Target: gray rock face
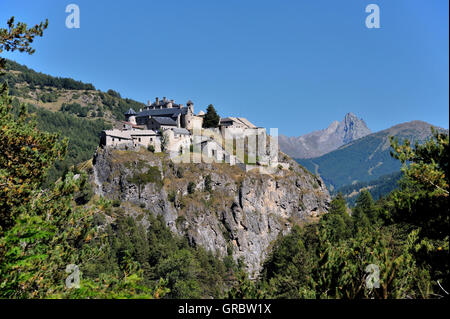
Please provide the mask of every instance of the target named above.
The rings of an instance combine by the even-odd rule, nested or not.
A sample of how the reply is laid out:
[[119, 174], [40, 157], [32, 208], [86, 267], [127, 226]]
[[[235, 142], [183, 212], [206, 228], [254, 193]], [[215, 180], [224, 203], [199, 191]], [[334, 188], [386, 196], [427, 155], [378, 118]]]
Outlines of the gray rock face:
[[317, 131], [298, 137], [289, 137], [281, 135], [279, 137], [279, 145], [281, 150], [287, 154], [295, 158], [311, 158], [320, 156], [337, 149], [341, 146], [372, 133], [365, 122], [352, 113], [348, 113], [342, 122], [335, 121], [326, 129]]
[[[288, 233], [293, 225], [316, 218], [321, 214], [327, 212], [330, 197], [323, 181], [306, 171], [294, 161], [281, 153], [279, 157], [292, 166], [291, 170], [280, 170], [274, 175], [265, 175], [250, 171], [246, 173], [237, 167], [226, 164], [174, 164], [165, 156], [144, 151], [122, 151], [106, 148], [98, 151], [95, 157], [92, 178], [97, 193], [111, 199], [119, 199], [135, 207], [144, 207], [156, 215], [162, 215], [172, 231], [188, 238], [191, 245], [200, 245], [222, 257], [232, 252], [234, 260], [242, 259], [251, 277], [257, 275], [272, 243], [280, 233]], [[151, 180], [137, 186], [133, 178], [138, 174], [159, 170], [160, 177], [153, 174]], [[190, 194], [187, 187], [190, 183]]]
[[371, 134], [371, 132], [364, 121], [365, 120], [359, 119], [354, 113], [348, 113], [338, 127], [336, 131], [336, 135], [342, 136], [343, 145], [365, 136]]

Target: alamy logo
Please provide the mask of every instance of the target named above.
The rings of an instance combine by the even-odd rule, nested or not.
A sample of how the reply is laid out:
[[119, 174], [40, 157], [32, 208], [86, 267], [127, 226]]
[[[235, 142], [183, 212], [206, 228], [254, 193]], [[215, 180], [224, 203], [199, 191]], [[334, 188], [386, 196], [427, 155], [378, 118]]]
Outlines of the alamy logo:
[[80, 273], [79, 268], [77, 265], [73, 264], [68, 264], [64, 272], [69, 273], [69, 275], [66, 279], [65, 281], [66, 287], [70, 289], [73, 288], [80, 288]]
[[375, 28], [377, 29], [380, 28], [380, 9], [378, 5], [374, 4], [370, 4], [365, 8], [366, 13], [370, 13], [366, 18], [365, 23], [366, 27], [370, 29]]
[[70, 13], [67, 17], [65, 23], [66, 27], [70, 29], [75, 28], [80, 28], [80, 10], [78, 5], [74, 4], [69, 4], [68, 6], [67, 4], [65, 11], [66, 13]]
[[379, 288], [380, 286], [380, 271], [378, 265], [373, 264], [369, 264], [365, 269], [365, 272], [369, 274], [367, 275], [366, 280], [366, 288], [368, 289]]
[[278, 160], [278, 128], [270, 128], [270, 134], [267, 135], [265, 129], [261, 128], [249, 129], [230, 128], [214, 129], [203, 129], [198, 126], [194, 126], [192, 132], [192, 139], [183, 139], [171, 137], [172, 131], [168, 129], [162, 133], [161, 142], [163, 149], [168, 152], [172, 161], [176, 163], [203, 163], [222, 162], [234, 165], [237, 163], [244, 163], [250, 165], [255, 165], [272, 166], [283, 165]]

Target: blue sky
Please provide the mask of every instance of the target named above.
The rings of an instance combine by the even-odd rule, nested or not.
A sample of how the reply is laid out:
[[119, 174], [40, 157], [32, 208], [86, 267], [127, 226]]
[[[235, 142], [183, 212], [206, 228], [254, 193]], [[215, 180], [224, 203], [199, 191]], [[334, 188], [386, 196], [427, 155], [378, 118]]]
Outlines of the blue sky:
[[[279, 128], [281, 134], [292, 136], [327, 127], [334, 120], [341, 120], [348, 111], [363, 118], [374, 132], [399, 123], [414, 120], [423, 120], [438, 126], [449, 128], [449, 5], [447, 0], [364, 0], [300, 0], [290, 1], [216, 0], [112, 1], [56, 0], [52, 1], [0, 0], [0, 25], [4, 27], [10, 15], [31, 25], [48, 18], [50, 24], [44, 36], [35, 41], [36, 52], [33, 56], [17, 53], [3, 55], [44, 73], [72, 78], [92, 83], [100, 90], [113, 89], [128, 97], [144, 102], [165, 96], [182, 103], [193, 99], [196, 112], [212, 102], [221, 116], [244, 116], [259, 126]], [[81, 26], [78, 30], [65, 28], [65, 6], [71, 3], [80, 5]], [[365, 6], [374, 2], [380, 6], [381, 29], [367, 29]]]

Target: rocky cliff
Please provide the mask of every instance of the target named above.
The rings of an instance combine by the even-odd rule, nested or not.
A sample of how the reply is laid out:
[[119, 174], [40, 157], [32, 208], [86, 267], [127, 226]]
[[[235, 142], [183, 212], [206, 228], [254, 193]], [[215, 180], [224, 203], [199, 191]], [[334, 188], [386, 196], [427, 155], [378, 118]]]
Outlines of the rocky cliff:
[[335, 121], [330, 124], [328, 128], [297, 137], [289, 137], [281, 135], [279, 137], [279, 141], [280, 149], [287, 154], [295, 158], [311, 158], [320, 156], [337, 149], [341, 146], [363, 137], [371, 133], [365, 122], [352, 113], [348, 113], [341, 122]]
[[[171, 229], [180, 235], [187, 237], [192, 245], [200, 245], [222, 256], [232, 254], [236, 261], [241, 259], [245, 264], [251, 277], [257, 275], [272, 243], [280, 233], [287, 233], [294, 224], [314, 219], [326, 212], [330, 198], [324, 183], [284, 154], [280, 153], [284, 162], [289, 162], [291, 168], [287, 170], [279, 169], [276, 173], [269, 175], [251, 171], [246, 173], [238, 167], [220, 163], [204, 164], [174, 164], [165, 154], [159, 153], [155, 154], [143, 149], [139, 151], [113, 150], [108, 147], [97, 151], [93, 161], [92, 180], [95, 185], [96, 194], [112, 199], [120, 200], [123, 206], [128, 207], [129, 213], [145, 210], [157, 215], [161, 214]], [[144, 217], [141, 222], [146, 222]]]

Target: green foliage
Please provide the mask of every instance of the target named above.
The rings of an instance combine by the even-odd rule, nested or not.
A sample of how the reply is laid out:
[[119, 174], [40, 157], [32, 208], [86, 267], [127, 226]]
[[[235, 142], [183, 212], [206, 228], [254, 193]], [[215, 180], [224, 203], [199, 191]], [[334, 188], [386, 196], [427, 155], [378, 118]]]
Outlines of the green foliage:
[[267, 298], [267, 296], [264, 288], [258, 287], [258, 284], [254, 281], [250, 280], [245, 272], [242, 271], [238, 273], [238, 277], [235, 283], [230, 290], [227, 291], [225, 298], [228, 299], [262, 299]]
[[166, 289], [161, 285], [153, 290], [143, 290], [139, 288], [142, 280], [140, 269], [126, 266], [122, 269], [122, 276], [117, 278], [108, 274], [100, 277], [102, 281], [88, 280], [81, 280], [81, 290], [74, 291], [65, 287], [64, 281], [67, 276], [64, 270], [68, 264], [77, 264], [83, 270], [86, 262], [101, 253], [103, 245], [91, 247], [87, 244], [99, 236], [98, 230], [93, 224], [93, 213], [107, 208], [102, 202], [89, 209], [78, 207], [73, 203], [86, 203], [92, 195], [87, 179], [84, 174], [75, 176], [70, 172], [61, 180], [45, 191], [41, 188], [47, 171], [56, 160], [62, 157], [66, 149], [66, 142], [60, 143], [57, 135], [39, 131], [29, 118], [23, 107], [18, 118], [12, 113], [6, 89], [0, 100], [0, 126], [4, 137], [0, 146], [0, 168], [1, 180], [0, 208], [1, 213], [0, 244], [0, 298], [71, 298], [94, 297], [153, 297], [166, 294]]
[[367, 225], [370, 223], [375, 223], [378, 218], [378, 210], [372, 198], [371, 194], [367, 191], [362, 191], [356, 201], [356, 205], [352, 212], [352, 216], [356, 224], [361, 225]]
[[169, 202], [175, 203], [176, 197], [176, 193], [175, 191], [171, 191], [168, 195], [168, 198]]
[[413, 148], [408, 140], [401, 146], [395, 139], [391, 139], [392, 155], [402, 161], [402, 171], [404, 175], [401, 182], [401, 188], [393, 192], [385, 206], [384, 212], [389, 223], [401, 223], [417, 230], [420, 243], [416, 248], [415, 256], [422, 266], [430, 269], [430, 277], [435, 282], [439, 281], [444, 287], [450, 286], [449, 259], [449, 218], [448, 207], [449, 185], [448, 167], [449, 153], [449, 136], [440, 132], [432, 130], [432, 137], [422, 145], [416, 144]]
[[178, 238], [168, 229], [162, 216], [155, 217], [151, 214], [147, 216], [150, 226], [146, 230], [132, 218], [123, 215], [119, 216], [113, 224], [107, 225], [107, 247], [97, 259], [93, 259], [85, 268], [85, 276], [93, 280], [105, 274], [112, 276], [121, 275], [124, 263], [128, 260], [133, 260], [141, 271], [143, 285], [152, 291], [156, 289], [156, 285], [165, 277], [166, 298], [196, 298], [221, 297], [224, 293], [228, 283], [224, 280], [229, 275], [229, 271], [221, 260], [199, 247], [195, 248], [190, 246], [185, 238]]
[[323, 227], [324, 231], [331, 240], [346, 239], [350, 237], [351, 233], [352, 221], [350, 216], [347, 211], [346, 203], [344, 197], [339, 193], [332, 201], [330, 205], [329, 213], [323, 216], [320, 222]]
[[36, 122], [31, 119], [27, 114], [25, 106], [22, 105], [17, 120], [12, 111], [11, 98], [7, 95], [9, 90], [5, 87], [4, 92], [0, 97], [0, 128], [1, 132], [0, 147], [1, 152], [0, 157], [0, 227], [9, 224], [12, 220], [12, 213], [16, 207], [29, 202], [31, 198], [33, 190], [41, 186], [45, 179], [50, 165], [65, 155], [67, 148], [67, 141], [59, 142], [59, 135], [41, 132], [36, 129]]
[[127, 264], [121, 268], [121, 276], [117, 277], [107, 273], [94, 280], [82, 280], [80, 290], [75, 291], [65, 288], [64, 281], [67, 276], [63, 269], [69, 264], [77, 264], [83, 270], [86, 262], [101, 253], [103, 245], [91, 246], [87, 244], [94, 239], [100, 240], [98, 230], [93, 224], [93, 214], [107, 208], [104, 204], [100, 203], [89, 209], [78, 207], [73, 203], [83, 204], [90, 200], [92, 193], [86, 174], [76, 175], [70, 172], [53, 186], [45, 191], [41, 188], [46, 172], [53, 163], [65, 153], [66, 143], [59, 142], [57, 135], [39, 131], [33, 122], [29, 120], [25, 111], [17, 119], [11, 112], [11, 108], [8, 104], [8, 97], [4, 94], [1, 100], [0, 125], [5, 135], [4, 144], [0, 144], [0, 169], [2, 176], [0, 204], [2, 213], [0, 235], [0, 298], [68, 298], [101, 297], [105, 298], [118, 297], [152, 297], [163, 296], [167, 291], [161, 280], [154, 290], [141, 289], [142, 276], [140, 268], [132, 267]]
[[220, 121], [220, 117], [217, 113], [213, 105], [211, 104], [207, 107], [207, 111], [204, 117], [203, 122], [203, 128], [214, 128], [218, 127]]
[[89, 109], [87, 108], [89, 107], [83, 107], [78, 103], [71, 103], [69, 104], [63, 103], [61, 107], [60, 111], [65, 112], [67, 112], [75, 115], [79, 117], [86, 117]]
[[57, 95], [55, 93], [49, 92], [51, 93], [42, 93], [39, 98], [42, 102], [46, 103], [49, 102], [53, 102], [57, 101]]
[[188, 194], [193, 194], [195, 192], [195, 188], [196, 186], [194, 182], [190, 181], [188, 184], [187, 188]]
[[204, 190], [207, 192], [212, 192], [212, 180], [210, 175], [208, 175], [205, 177], [204, 184]]
[[89, 120], [71, 115], [66, 113], [54, 112], [31, 106], [28, 107], [31, 114], [35, 115], [38, 128], [49, 132], [56, 133], [67, 138], [68, 143], [67, 156], [62, 160], [56, 161], [54, 165], [50, 170], [48, 182], [53, 182], [72, 166], [84, 161], [91, 159], [98, 145], [100, 137], [101, 131], [106, 129], [110, 129], [112, 125], [105, 123], [103, 119]]
[[[342, 215], [338, 212], [332, 212], [333, 217], [321, 222], [317, 225], [311, 225], [302, 229], [294, 229], [291, 234], [280, 239], [265, 265], [263, 273], [263, 282], [268, 286], [267, 291], [272, 297], [283, 298], [405, 298], [429, 297], [431, 289], [428, 270], [418, 267], [413, 255], [414, 248], [418, 241], [416, 233], [412, 232], [408, 235], [405, 231], [394, 226], [382, 227], [371, 225], [359, 225], [350, 221], [346, 228], [342, 221]], [[372, 263], [380, 268], [380, 287], [369, 289], [366, 284], [367, 273], [365, 268]], [[337, 231], [336, 220], [341, 222]]]
[[292, 230], [288, 236], [280, 236], [277, 240], [271, 253], [264, 263], [262, 274], [263, 282], [268, 286], [266, 293], [272, 298], [298, 298], [300, 287], [306, 283], [310, 277], [314, 266], [318, 262], [318, 258], [315, 254], [315, 250], [318, 240], [311, 236], [315, 228], [304, 230], [296, 226]]
[[[324, 298], [394, 298], [421, 297], [420, 293], [415, 290], [416, 285], [420, 284], [417, 276], [420, 271], [416, 266], [411, 253], [413, 246], [417, 239], [413, 236], [408, 237], [404, 242], [399, 238], [394, 237], [393, 229], [378, 229], [372, 230], [365, 228], [361, 228], [350, 238], [346, 240], [332, 241], [323, 234], [320, 235], [321, 260], [308, 288], [300, 290], [300, 296], [309, 295], [313, 292], [317, 297]], [[380, 288], [369, 289], [366, 285], [365, 279], [367, 275], [365, 270], [367, 266], [373, 264], [380, 268]]]
[[[449, 270], [448, 205], [448, 135], [433, 131], [433, 138], [421, 145], [417, 144], [413, 148], [408, 140], [402, 146], [392, 139], [393, 156], [403, 163], [403, 176], [400, 183], [401, 188], [375, 203], [368, 191], [362, 191], [350, 216], [343, 196], [339, 193], [331, 202], [329, 212], [322, 217], [319, 223], [293, 229], [289, 235], [279, 238], [264, 265], [259, 284], [269, 296], [281, 298], [426, 298], [444, 297], [444, 293], [438, 285], [438, 281], [444, 287], [448, 287]], [[369, 288], [366, 283], [368, 265], [376, 265], [379, 270], [379, 287]]]
[[86, 204], [90, 201], [93, 196], [94, 193], [91, 184], [90, 184], [88, 175], [84, 172], [75, 176], [80, 179], [79, 183], [79, 187], [78, 191], [74, 193], [74, 200], [78, 205], [82, 205]]
[[[20, 106], [20, 110], [14, 110], [7, 86], [3, 84], [0, 93], [0, 127], [3, 135], [0, 143], [0, 298], [38, 298], [145, 297], [149, 298], [163, 296], [167, 291], [164, 281], [160, 280], [153, 290], [141, 289], [142, 273], [135, 261], [125, 258], [121, 268], [122, 276], [117, 278], [108, 274], [94, 280], [81, 280], [81, 288], [74, 290], [65, 287], [64, 281], [68, 274], [64, 271], [69, 264], [79, 265], [82, 270], [85, 264], [97, 256], [102, 250], [101, 239], [98, 235], [98, 230], [94, 225], [93, 214], [109, 208], [107, 202], [101, 201], [91, 208], [78, 207], [74, 205], [76, 198], [82, 203], [90, 197], [86, 175], [76, 175], [70, 172], [45, 191], [42, 186], [49, 168], [66, 153], [67, 141], [59, 141], [58, 135], [40, 131], [36, 126], [36, 122], [29, 116], [24, 105]], [[11, 30], [0, 29], [0, 49], [17, 50], [33, 53], [32, 49], [29, 45], [35, 35], [41, 35], [46, 23], [29, 30], [21, 22], [15, 28], [12, 19], [7, 22]], [[100, 245], [90, 247], [89, 242], [99, 240]]]
[[[64, 181], [58, 182], [52, 190], [34, 197], [33, 200], [17, 207], [13, 225], [3, 232], [0, 241], [0, 293], [2, 297], [16, 298], [45, 297], [53, 291], [63, 291], [63, 280], [66, 275], [61, 269], [72, 263], [79, 263], [76, 247], [88, 236], [89, 228], [84, 227], [88, 222], [89, 214], [82, 210], [71, 208], [71, 194], [77, 187], [72, 175], [68, 175]], [[39, 189], [34, 189], [36, 196], [39, 192]], [[73, 226], [66, 229], [66, 225]]]
[[[44, 31], [48, 26], [48, 20], [39, 24], [31, 28], [28, 28], [26, 23], [20, 22], [16, 24], [14, 22], [15, 18], [13, 16], [7, 21], [8, 29], [4, 28], [0, 28], [0, 52], [1, 54], [4, 50], [13, 52], [17, 50], [21, 52], [25, 52], [32, 55], [35, 51], [30, 45], [33, 41], [35, 37], [39, 36], [42, 37]], [[6, 59], [0, 57], [0, 74], [5, 67]]]
[[391, 174], [384, 175], [372, 181], [366, 182], [359, 182], [348, 185], [343, 186], [336, 190], [330, 193], [335, 194], [342, 193], [346, 199], [348, 205], [352, 207], [355, 206], [355, 203], [358, 196], [354, 196], [355, 192], [360, 192], [366, 189], [371, 195], [374, 200], [377, 200], [388, 195], [388, 194], [399, 187], [398, 183], [403, 174], [399, 171]]
[[109, 93], [109, 95], [117, 98], [121, 98], [121, 97], [120, 93], [115, 91], [111, 89], [110, 88], [107, 92], [108, 95]]
[[8, 82], [9, 84], [20, 83], [26, 82], [33, 90], [36, 87], [44, 88], [45, 87], [50, 87], [58, 89], [73, 90], [87, 90], [92, 91], [96, 88], [91, 84], [86, 84], [80, 81], [69, 78], [54, 77], [52, 76], [37, 72], [13, 61], [7, 60], [5, 58], [5, 68], [9, 70], [20, 71], [20, 74], [7, 76]]

